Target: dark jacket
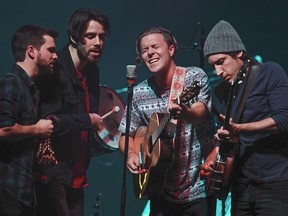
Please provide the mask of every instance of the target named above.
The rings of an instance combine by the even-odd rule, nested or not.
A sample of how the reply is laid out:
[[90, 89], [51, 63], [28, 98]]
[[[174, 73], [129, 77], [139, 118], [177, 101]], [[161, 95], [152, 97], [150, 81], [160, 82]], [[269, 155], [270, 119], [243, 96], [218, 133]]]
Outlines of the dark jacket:
[[[66, 184], [70, 184], [72, 172], [71, 166], [76, 158], [77, 147], [80, 143], [80, 135], [81, 131], [89, 131], [88, 136], [89, 144], [97, 142], [93, 135], [93, 130], [89, 115], [85, 110], [85, 92], [77, 76], [68, 47], [66, 46], [57, 52], [58, 58], [58, 63], [55, 72], [52, 76], [41, 77], [37, 82], [38, 87], [40, 90], [40, 112], [42, 117], [53, 116], [54, 130], [51, 140], [57, 161], [58, 160], [59, 164], [53, 167], [42, 168], [42, 172], [49, 177], [55, 177], [61, 180]], [[99, 72], [97, 64], [89, 64], [85, 70], [88, 89], [90, 97], [90, 113], [97, 113], [98, 109], [99, 95]], [[90, 148], [87, 149], [85, 160], [86, 160], [86, 168], [88, 168], [90, 159]]]

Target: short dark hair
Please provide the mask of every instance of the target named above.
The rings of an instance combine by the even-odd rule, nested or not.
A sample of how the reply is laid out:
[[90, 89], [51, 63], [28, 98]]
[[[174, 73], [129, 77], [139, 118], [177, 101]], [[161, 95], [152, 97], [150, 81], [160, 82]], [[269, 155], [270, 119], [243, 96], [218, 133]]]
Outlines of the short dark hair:
[[23, 25], [23, 26], [18, 29], [17, 29], [12, 38], [11, 45], [14, 58], [16, 62], [21, 62], [25, 60], [25, 52], [29, 45], [31, 45], [37, 49], [38, 51], [45, 42], [45, 40], [43, 36], [46, 35], [56, 38], [58, 34], [55, 30], [51, 29], [49, 29], [36, 25]]
[[98, 22], [103, 26], [107, 36], [109, 36], [111, 31], [111, 26], [108, 17], [103, 13], [95, 9], [91, 8], [82, 8], [77, 10], [71, 15], [71, 16], [69, 20], [68, 27], [68, 36], [71, 43], [73, 43], [73, 41], [71, 41], [71, 37], [76, 43], [78, 42], [82, 42], [84, 34], [89, 22], [93, 20]]
[[174, 45], [175, 47], [175, 53], [177, 52], [178, 48], [178, 44], [175, 38], [172, 34], [171, 32], [164, 28], [160, 27], [152, 27], [145, 31], [140, 34], [137, 38], [136, 42], [136, 46], [137, 58], [140, 58], [141, 54], [141, 49], [140, 45], [142, 38], [148, 35], [153, 34], [154, 34], [158, 33], [162, 35], [164, 39], [168, 46]]

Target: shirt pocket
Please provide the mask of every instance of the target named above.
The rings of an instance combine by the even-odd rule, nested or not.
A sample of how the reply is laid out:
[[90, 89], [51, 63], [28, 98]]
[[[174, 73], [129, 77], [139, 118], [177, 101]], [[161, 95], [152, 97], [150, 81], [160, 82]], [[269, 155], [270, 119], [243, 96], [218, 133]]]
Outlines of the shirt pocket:
[[79, 111], [79, 109], [80, 99], [74, 94], [69, 93], [71, 94], [66, 94], [64, 98], [63, 112], [70, 113], [78, 113]]

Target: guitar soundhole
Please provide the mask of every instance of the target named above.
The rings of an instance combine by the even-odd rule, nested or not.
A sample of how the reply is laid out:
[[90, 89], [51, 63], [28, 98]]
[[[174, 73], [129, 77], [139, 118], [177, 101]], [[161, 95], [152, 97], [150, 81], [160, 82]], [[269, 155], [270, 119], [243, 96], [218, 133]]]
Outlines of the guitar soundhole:
[[147, 156], [145, 160], [144, 169], [148, 169], [147, 170], [150, 168], [152, 160], [152, 158]]
[[161, 135], [164, 139], [172, 139], [174, 136], [176, 126], [175, 123], [174, 123], [170, 121], [169, 121], [166, 126], [164, 130]]

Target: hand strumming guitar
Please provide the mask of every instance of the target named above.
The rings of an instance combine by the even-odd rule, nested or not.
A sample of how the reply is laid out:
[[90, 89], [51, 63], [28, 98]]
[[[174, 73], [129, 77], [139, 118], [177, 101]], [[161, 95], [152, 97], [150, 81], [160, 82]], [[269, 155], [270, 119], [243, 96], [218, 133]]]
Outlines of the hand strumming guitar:
[[145, 173], [146, 171], [145, 169], [141, 169], [139, 161], [139, 155], [138, 157], [137, 153], [131, 151], [131, 152], [128, 153], [127, 163], [127, 167], [131, 173], [136, 174]]
[[[129, 146], [127, 158], [127, 162], [126, 165], [130, 172], [134, 174], [139, 174], [139, 170], [142, 174], [142, 172], [146, 172], [146, 170], [141, 170], [141, 169], [138, 152], [139, 152], [139, 146], [135, 145], [134, 141], [132, 137], [129, 137]], [[120, 141], [123, 142], [125, 141], [125, 137], [124, 135], [120, 137]], [[121, 152], [125, 153], [124, 152], [124, 146], [119, 145], [121, 146], [119, 146]]]
[[210, 153], [207, 157], [204, 163], [201, 165], [200, 170], [200, 174], [201, 178], [205, 179], [206, 178], [210, 176], [212, 172], [215, 165], [215, 163], [218, 151], [219, 151], [219, 147], [215, 147]]

